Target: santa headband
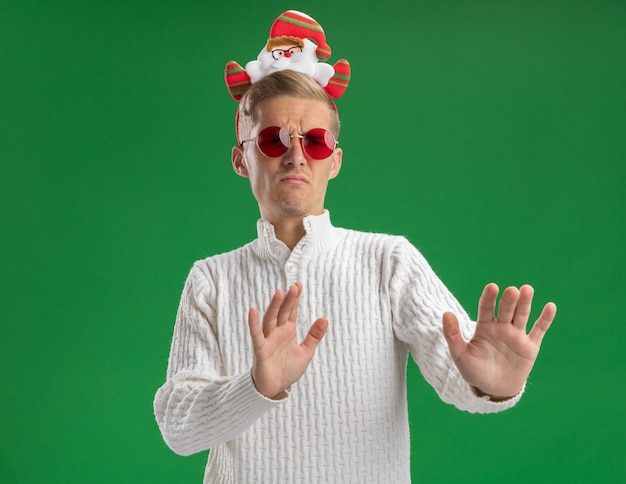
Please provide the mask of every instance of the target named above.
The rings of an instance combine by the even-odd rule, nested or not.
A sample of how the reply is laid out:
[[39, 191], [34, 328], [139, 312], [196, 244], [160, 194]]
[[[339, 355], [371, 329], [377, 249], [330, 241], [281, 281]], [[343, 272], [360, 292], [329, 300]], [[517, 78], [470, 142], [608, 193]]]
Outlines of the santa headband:
[[[255, 60], [249, 62], [243, 67], [235, 61], [229, 61], [226, 65], [224, 73], [227, 89], [234, 100], [239, 101], [250, 86], [268, 74], [286, 69], [302, 72], [310, 75], [317, 83], [321, 85], [330, 97], [335, 99], [341, 97], [347, 88], [350, 78], [350, 66], [347, 60], [341, 58], [332, 66], [324, 62], [330, 58], [331, 51], [322, 28], [313, 18], [299, 11], [290, 10], [281, 14], [273, 23], [270, 29], [268, 41]], [[236, 117], [236, 132], [238, 122], [239, 108]]]

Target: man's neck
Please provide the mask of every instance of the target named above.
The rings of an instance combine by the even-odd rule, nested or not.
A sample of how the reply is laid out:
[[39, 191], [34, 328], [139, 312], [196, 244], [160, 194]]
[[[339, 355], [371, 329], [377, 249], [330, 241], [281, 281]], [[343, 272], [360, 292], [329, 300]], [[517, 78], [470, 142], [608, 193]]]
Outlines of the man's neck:
[[264, 220], [271, 223], [273, 226], [276, 238], [282, 242], [292, 251], [299, 241], [306, 235], [306, 231], [304, 227], [303, 221], [306, 216], [287, 216], [273, 217], [262, 213], [261, 215]]
[[290, 218], [288, 219], [279, 221], [278, 223], [272, 221], [276, 238], [281, 241], [291, 250], [293, 249], [306, 233], [303, 224], [303, 218]]

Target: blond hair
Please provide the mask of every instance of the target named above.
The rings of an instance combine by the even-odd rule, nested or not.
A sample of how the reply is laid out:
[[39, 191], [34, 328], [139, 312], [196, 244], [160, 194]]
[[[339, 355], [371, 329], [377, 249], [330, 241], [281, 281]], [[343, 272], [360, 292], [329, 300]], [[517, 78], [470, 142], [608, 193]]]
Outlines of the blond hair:
[[251, 85], [240, 100], [237, 129], [239, 140], [248, 138], [252, 127], [256, 120], [257, 112], [256, 107], [264, 101], [271, 99], [290, 96], [304, 99], [319, 100], [327, 104], [330, 110], [332, 118], [331, 132], [338, 139], [340, 126], [339, 115], [335, 104], [320, 84], [307, 74], [285, 69], [268, 75]]

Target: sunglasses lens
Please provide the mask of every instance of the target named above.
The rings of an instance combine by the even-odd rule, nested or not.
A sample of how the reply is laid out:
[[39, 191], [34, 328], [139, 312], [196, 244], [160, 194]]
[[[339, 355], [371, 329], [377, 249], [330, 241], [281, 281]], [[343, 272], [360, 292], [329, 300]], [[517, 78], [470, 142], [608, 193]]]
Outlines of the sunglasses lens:
[[289, 146], [290, 140], [289, 134], [282, 128], [276, 126], [272, 126], [264, 129], [260, 132], [257, 138], [258, 149], [266, 156], [271, 157], [278, 157], [283, 155], [287, 150]]
[[336, 145], [336, 141], [332, 133], [322, 128], [313, 128], [305, 136], [303, 140], [303, 147], [305, 152], [312, 158], [318, 160], [324, 159], [330, 156], [333, 152]]

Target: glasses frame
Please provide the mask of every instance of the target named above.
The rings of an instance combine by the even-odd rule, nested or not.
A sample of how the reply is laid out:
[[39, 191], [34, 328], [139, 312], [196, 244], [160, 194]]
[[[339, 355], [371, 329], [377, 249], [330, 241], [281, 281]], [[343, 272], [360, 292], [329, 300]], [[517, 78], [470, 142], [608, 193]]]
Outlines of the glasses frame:
[[296, 45], [291, 47], [287, 49], [276, 48], [271, 51], [272, 56], [275, 60], [279, 60], [281, 58], [285, 57], [290, 57], [297, 53], [302, 53], [303, 50], [302, 47]]
[[[296, 138], [304, 140], [310, 131], [317, 129], [321, 129], [331, 136], [333, 141], [333, 146], [329, 155], [321, 158], [317, 158], [311, 155], [307, 150], [303, 141], [301, 141], [302, 151], [310, 158], [318, 161], [330, 157], [338, 145], [338, 141], [330, 130], [323, 128], [313, 128], [305, 133], [303, 134], [290, 134], [286, 129], [279, 126], [268, 126], [259, 131], [259, 134], [255, 137], [243, 140], [239, 143], [242, 147], [245, 142], [255, 141], [258, 150], [265, 156], [269, 158], [277, 158], [282, 156], [288, 151], [291, 146], [291, 139]], [[278, 128], [289, 136], [290, 144], [285, 147], [285, 151], [281, 155], [275, 156], [267, 155], [261, 148], [258, 143], [258, 138], [261, 133], [270, 128]]]

